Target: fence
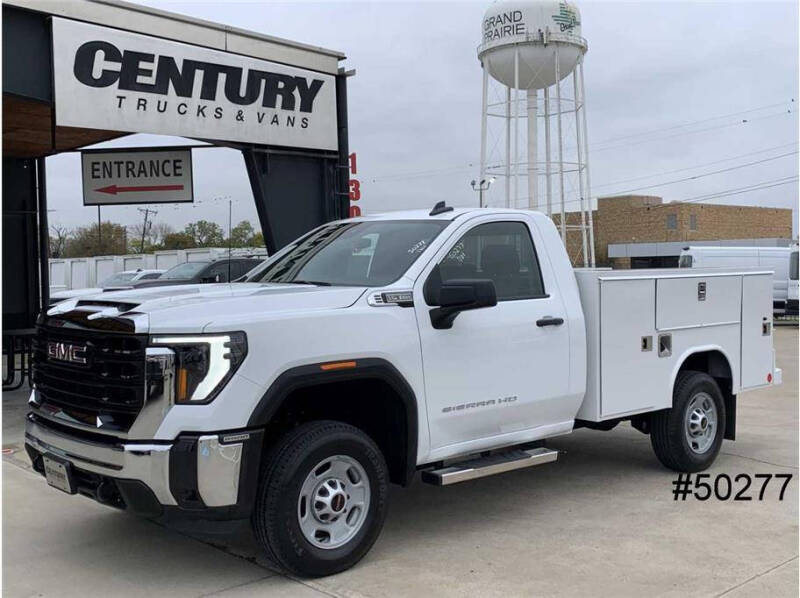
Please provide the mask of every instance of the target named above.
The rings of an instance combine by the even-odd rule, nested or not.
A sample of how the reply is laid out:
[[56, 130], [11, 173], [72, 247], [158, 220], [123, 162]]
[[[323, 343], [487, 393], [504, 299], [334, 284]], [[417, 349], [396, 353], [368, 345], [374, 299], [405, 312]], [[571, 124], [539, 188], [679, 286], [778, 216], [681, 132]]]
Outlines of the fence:
[[[147, 254], [136, 254], [79, 258], [49, 259], [50, 287], [51, 292], [66, 290], [97, 287], [99, 283], [117, 272], [140, 269], [168, 269], [180, 263], [225, 258], [228, 254], [228, 248], [197, 248], [181, 250], [165, 250]], [[237, 248], [230, 251], [233, 257], [251, 256], [258, 257], [267, 257], [266, 248]]]

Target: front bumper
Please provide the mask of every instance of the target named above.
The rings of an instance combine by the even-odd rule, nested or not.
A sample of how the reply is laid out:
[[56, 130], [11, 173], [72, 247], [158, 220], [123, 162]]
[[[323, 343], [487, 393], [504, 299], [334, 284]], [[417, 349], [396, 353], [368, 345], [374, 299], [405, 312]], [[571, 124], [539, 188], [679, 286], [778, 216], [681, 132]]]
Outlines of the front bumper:
[[256, 489], [264, 430], [244, 430], [234, 432], [180, 435], [173, 441], [128, 441], [116, 437], [84, 432], [30, 413], [26, 421], [25, 444], [35, 470], [43, 474], [42, 455], [52, 455], [70, 463], [74, 472], [77, 492], [105, 504], [130, 510], [149, 517], [157, 517], [163, 514], [183, 514], [204, 519], [238, 519], [250, 516]]

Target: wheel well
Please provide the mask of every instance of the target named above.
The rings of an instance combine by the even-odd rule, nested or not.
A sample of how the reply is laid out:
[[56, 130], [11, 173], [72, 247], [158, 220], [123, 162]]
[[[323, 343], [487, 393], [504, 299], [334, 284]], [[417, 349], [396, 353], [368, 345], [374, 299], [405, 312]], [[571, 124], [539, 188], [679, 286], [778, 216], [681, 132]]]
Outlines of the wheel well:
[[412, 470], [409, 463], [409, 419], [402, 397], [388, 382], [379, 378], [359, 378], [351, 380], [320, 383], [294, 389], [287, 394], [274, 414], [266, 425], [265, 450], [289, 430], [303, 423], [322, 419], [339, 421], [350, 424], [364, 431], [378, 446], [383, 454], [390, 472], [390, 480], [394, 483], [405, 485], [410, 481], [408, 472]]
[[696, 371], [705, 373], [714, 378], [718, 385], [725, 401], [726, 424], [725, 439], [735, 440], [736, 404], [736, 397], [732, 392], [733, 383], [732, 370], [726, 356], [718, 350], [710, 350], [695, 353], [687, 357], [679, 369], [678, 374], [684, 371]]

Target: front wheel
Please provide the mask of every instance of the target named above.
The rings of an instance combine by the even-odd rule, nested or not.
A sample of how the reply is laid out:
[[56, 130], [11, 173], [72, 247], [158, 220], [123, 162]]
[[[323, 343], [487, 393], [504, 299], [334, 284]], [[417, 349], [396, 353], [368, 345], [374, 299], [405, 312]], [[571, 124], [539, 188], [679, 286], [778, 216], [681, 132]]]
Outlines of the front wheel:
[[711, 376], [700, 372], [686, 371], [679, 374], [674, 387], [672, 408], [654, 413], [651, 418], [651, 444], [658, 459], [665, 466], [676, 471], [691, 473], [705, 470], [712, 464], [720, 450], [725, 431], [725, 404], [717, 383]]
[[252, 521], [255, 534], [269, 555], [286, 570], [297, 575], [312, 577], [328, 575], [350, 568], [364, 556], [378, 537], [386, 515], [388, 494], [388, 471], [382, 454], [373, 441], [358, 428], [336, 421], [316, 421], [299, 426], [278, 442], [267, 457], [262, 473]]

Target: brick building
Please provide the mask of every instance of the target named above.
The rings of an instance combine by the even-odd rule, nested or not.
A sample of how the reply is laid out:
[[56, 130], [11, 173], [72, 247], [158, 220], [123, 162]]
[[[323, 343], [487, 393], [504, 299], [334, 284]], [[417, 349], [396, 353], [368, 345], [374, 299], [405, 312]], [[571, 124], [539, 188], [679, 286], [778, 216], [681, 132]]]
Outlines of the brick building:
[[[676, 267], [681, 248], [690, 244], [758, 245], [765, 246], [789, 246], [792, 238], [792, 209], [698, 203], [665, 202], [658, 196], [625, 195], [598, 198], [598, 208], [593, 211], [596, 262], [598, 266], [612, 266], [617, 268], [640, 267]], [[580, 233], [569, 230], [567, 247], [574, 264], [582, 265]], [[580, 213], [568, 213], [567, 224], [577, 224]], [[556, 213], [553, 220], [558, 225], [560, 218]]]

